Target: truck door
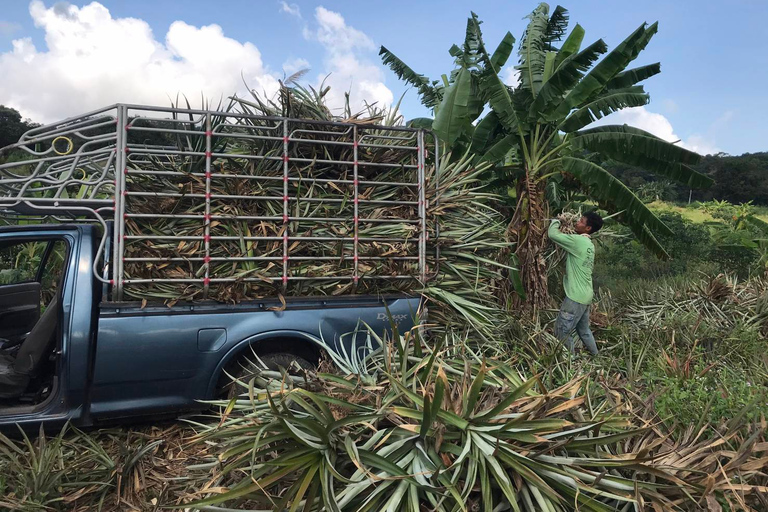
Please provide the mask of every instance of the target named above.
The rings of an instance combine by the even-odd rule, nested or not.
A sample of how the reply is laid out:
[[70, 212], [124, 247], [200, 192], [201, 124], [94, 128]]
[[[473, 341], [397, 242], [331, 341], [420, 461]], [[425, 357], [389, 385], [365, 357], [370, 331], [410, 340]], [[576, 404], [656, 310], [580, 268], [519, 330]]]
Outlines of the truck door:
[[78, 262], [72, 256], [77, 238], [62, 232], [48, 233], [32, 229], [28, 232], [21, 231], [0, 233], [0, 339], [0, 423], [25, 423], [33, 419], [44, 419], [67, 416], [60, 409], [65, 400], [55, 400], [62, 395], [62, 355], [72, 300], [72, 286], [65, 286]]

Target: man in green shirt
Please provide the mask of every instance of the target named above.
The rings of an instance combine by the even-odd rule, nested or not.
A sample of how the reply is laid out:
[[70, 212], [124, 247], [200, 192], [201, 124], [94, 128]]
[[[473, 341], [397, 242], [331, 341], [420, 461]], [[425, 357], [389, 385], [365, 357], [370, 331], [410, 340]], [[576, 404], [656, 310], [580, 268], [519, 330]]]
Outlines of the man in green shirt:
[[593, 295], [592, 274], [594, 262], [594, 245], [589, 236], [599, 231], [603, 224], [603, 220], [595, 211], [584, 214], [575, 227], [576, 234], [565, 234], [560, 231], [560, 220], [552, 220], [548, 232], [549, 238], [566, 251], [566, 272], [564, 280], [564, 286], [566, 297], [561, 306], [555, 326], [555, 335], [573, 354], [574, 350], [574, 330], [586, 348], [592, 355], [596, 355], [598, 351], [594, 337], [589, 326], [589, 316]]

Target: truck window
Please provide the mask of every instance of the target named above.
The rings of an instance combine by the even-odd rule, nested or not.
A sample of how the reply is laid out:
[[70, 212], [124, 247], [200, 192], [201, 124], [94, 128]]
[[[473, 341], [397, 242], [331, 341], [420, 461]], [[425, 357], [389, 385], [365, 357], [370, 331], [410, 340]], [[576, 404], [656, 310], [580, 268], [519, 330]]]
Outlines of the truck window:
[[27, 241], [0, 246], [0, 286], [14, 284], [37, 282], [41, 283], [42, 297], [41, 303], [44, 307], [50, 302], [54, 295], [61, 279], [67, 248], [65, 240]]
[[0, 249], [0, 285], [17, 284], [36, 281], [41, 262], [47, 248], [49, 241], [26, 241], [21, 243], [9, 244], [4, 244]]

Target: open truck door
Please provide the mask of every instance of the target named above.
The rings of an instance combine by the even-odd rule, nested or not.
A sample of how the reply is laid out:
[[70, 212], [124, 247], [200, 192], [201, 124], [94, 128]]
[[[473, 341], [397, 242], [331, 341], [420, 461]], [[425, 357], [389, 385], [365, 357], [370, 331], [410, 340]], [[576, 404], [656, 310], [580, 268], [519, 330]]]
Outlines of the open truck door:
[[[87, 291], [91, 272], [81, 273], [83, 264], [89, 269], [90, 258], [79, 261], [83, 227], [59, 226], [0, 227], [0, 327], [3, 337], [0, 347], [0, 419], [33, 428], [43, 420], [49, 424], [79, 419], [82, 414], [88, 372], [86, 362], [89, 356], [91, 306], [76, 309], [80, 316], [89, 316], [78, 320], [73, 314], [74, 290], [78, 284], [87, 288], [78, 294], [78, 299], [93, 299]], [[72, 344], [73, 333], [77, 343]]]

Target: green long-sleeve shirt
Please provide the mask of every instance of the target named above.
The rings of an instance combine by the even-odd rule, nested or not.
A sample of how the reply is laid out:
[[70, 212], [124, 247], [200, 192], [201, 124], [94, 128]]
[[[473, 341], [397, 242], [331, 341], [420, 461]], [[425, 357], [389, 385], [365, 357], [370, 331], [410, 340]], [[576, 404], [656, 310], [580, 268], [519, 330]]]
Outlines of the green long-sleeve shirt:
[[564, 234], [559, 229], [561, 221], [553, 220], [548, 230], [548, 235], [550, 239], [561, 247], [567, 252], [566, 265], [566, 272], [564, 280], [564, 287], [566, 296], [575, 302], [586, 305], [591, 304], [593, 297], [592, 275], [594, 262], [594, 245], [589, 237], [576, 234]]

